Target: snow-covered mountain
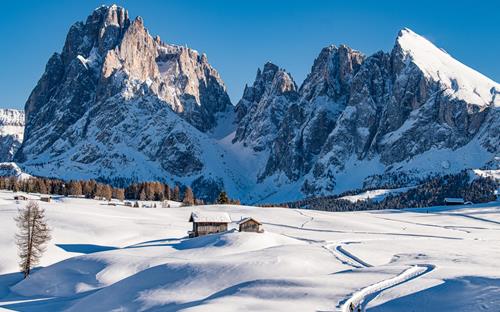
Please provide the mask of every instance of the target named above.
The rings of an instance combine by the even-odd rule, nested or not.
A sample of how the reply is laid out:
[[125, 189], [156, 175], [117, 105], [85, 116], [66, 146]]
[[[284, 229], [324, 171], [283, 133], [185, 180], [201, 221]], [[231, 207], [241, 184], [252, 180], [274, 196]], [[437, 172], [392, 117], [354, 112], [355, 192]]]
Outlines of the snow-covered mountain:
[[298, 89], [290, 74], [270, 62], [258, 71], [254, 84], [246, 87], [242, 98], [234, 108], [231, 104], [222, 79], [204, 55], [188, 48], [165, 43], [149, 34], [141, 17], [131, 21], [125, 9], [114, 5], [97, 8], [84, 23], [78, 22], [71, 27], [62, 52], [51, 56], [43, 75], [26, 103], [26, 129], [23, 143], [15, 158], [23, 170], [36, 175], [66, 178], [100, 178], [117, 183], [138, 180], [160, 180], [172, 183], [190, 184], [199, 196], [212, 199], [222, 188], [245, 202], [271, 202], [292, 200], [312, 195], [336, 193], [365, 186], [396, 187], [409, 186], [430, 175], [452, 173], [463, 169], [484, 167], [496, 169], [500, 138], [500, 85], [457, 61], [426, 39], [407, 29], [401, 30], [391, 53], [380, 52], [368, 57], [344, 45], [326, 47], [320, 52], [303, 84]]
[[15, 153], [21, 144], [23, 139], [24, 127], [24, 112], [19, 110], [11, 109], [0, 109], [0, 162], [7, 162], [12, 160]]

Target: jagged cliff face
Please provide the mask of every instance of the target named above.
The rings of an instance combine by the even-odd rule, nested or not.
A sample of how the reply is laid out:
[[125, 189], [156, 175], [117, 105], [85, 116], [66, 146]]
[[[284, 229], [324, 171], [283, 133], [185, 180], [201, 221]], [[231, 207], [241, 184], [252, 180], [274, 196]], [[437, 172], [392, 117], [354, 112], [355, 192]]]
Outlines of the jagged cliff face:
[[311, 169], [328, 137], [335, 125], [339, 115], [343, 111], [347, 104], [352, 77], [356, 74], [364, 58], [361, 53], [343, 45], [338, 48], [334, 46], [330, 46], [322, 50], [312, 66], [311, 72], [307, 77], [300, 88], [297, 100], [292, 103], [281, 124], [276, 139], [273, 143], [269, 159], [264, 170], [258, 178], [262, 180], [278, 171], [284, 173], [287, 178], [293, 181], [299, 179]]
[[[204, 133], [217, 125], [216, 114], [220, 112], [226, 112], [232, 108], [223, 83], [218, 74], [208, 63], [207, 58], [190, 49], [163, 43], [158, 38], [154, 39], [145, 28], [141, 18], [130, 21], [127, 11], [116, 6], [98, 8], [84, 23], [80, 22], [73, 25], [68, 34], [62, 53], [53, 55], [47, 65], [46, 70], [27, 102], [26, 107], [27, 120], [26, 131], [26, 141], [18, 155], [21, 160], [31, 159], [46, 151], [55, 151], [56, 142], [63, 137], [70, 136], [75, 124], [84, 123], [87, 129], [89, 123], [96, 122], [91, 117], [103, 114], [102, 110], [110, 111], [113, 101], [118, 115], [121, 108], [128, 110], [127, 103], [143, 96], [149, 96], [163, 103], [196, 128]], [[120, 122], [116, 116], [111, 124]], [[82, 117], [88, 120], [83, 122]]]
[[[267, 160], [257, 176], [257, 182], [264, 184], [271, 183], [278, 186], [299, 185], [303, 195], [329, 194], [353, 188], [411, 184], [428, 175], [448, 173], [465, 167], [484, 166], [496, 166], [495, 155], [499, 154], [500, 137], [498, 128], [499, 85], [457, 61], [422, 37], [405, 28], [399, 34], [391, 53], [379, 52], [367, 57], [345, 46], [324, 48], [314, 63], [310, 73], [294, 97], [276, 106], [282, 111], [286, 108], [278, 125], [265, 117], [243, 125], [246, 133], [269, 126], [275, 129]], [[253, 88], [247, 88], [239, 107], [238, 113], [246, 112], [250, 106], [256, 85], [265, 90], [259, 74]], [[265, 107], [269, 111], [275, 109], [272, 98], [266, 97]]]
[[21, 144], [23, 139], [24, 125], [24, 112], [19, 110], [11, 109], [0, 109], [0, 162], [8, 162], [12, 161], [14, 155]]
[[242, 98], [236, 107], [237, 125], [233, 143], [242, 142], [244, 146], [251, 146], [254, 151], [258, 152], [266, 150], [270, 148], [272, 143], [276, 138], [276, 134], [291, 103], [297, 100], [298, 94], [296, 84], [288, 73], [277, 66], [268, 62], [264, 66], [262, 71], [259, 69], [253, 86], [245, 88], [244, 93]]
[[202, 159], [199, 140], [204, 140], [204, 134], [218, 125], [217, 117], [231, 112], [233, 108], [219, 75], [209, 64], [206, 56], [187, 48], [163, 43], [159, 38], [153, 38], [144, 27], [143, 20], [139, 17], [131, 22], [125, 9], [114, 6], [97, 8], [87, 19], [85, 23], [80, 22], [73, 25], [68, 34], [62, 53], [55, 53], [48, 62], [45, 72], [26, 103], [27, 122], [25, 140], [16, 157], [27, 168], [40, 174], [58, 176], [76, 167], [79, 174], [89, 177], [136, 179], [158, 179], [167, 176], [186, 176], [201, 173], [205, 165]]
[[[367, 57], [345, 45], [325, 47], [314, 62], [310, 73], [298, 89], [289, 73], [270, 62], [258, 70], [254, 84], [246, 87], [242, 98], [233, 109], [221, 78], [208, 62], [206, 56], [188, 48], [167, 44], [149, 34], [141, 18], [130, 20], [127, 11], [117, 6], [97, 8], [85, 23], [77, 23], [71, 27], [62, 52], [54, 54], [47, 63], [46, 70], [26, 103], [26, 127], [23, 144], [15, 156], [23, 169], [36, 175], [66, 178], [98, 178], [124, 183], [134, 180], [158, 180], [174, 183], [190, 184], [198, 195], [212, 200], [222, 188], [245, 202], [273, 202], [290, 200], [312, 195], [335, 193], [365, 186], [402, 186], [417, 183], [419, 179], [429, 175], [451, 173], [462, 169], [486, 166], [496, 169], [500, 143], [500, 85], [460, 63], [422, 37], [406, 29], [401, 31], [391, 53], [379, 52]], [[219, 133], [230, 133], [225, 138]]]

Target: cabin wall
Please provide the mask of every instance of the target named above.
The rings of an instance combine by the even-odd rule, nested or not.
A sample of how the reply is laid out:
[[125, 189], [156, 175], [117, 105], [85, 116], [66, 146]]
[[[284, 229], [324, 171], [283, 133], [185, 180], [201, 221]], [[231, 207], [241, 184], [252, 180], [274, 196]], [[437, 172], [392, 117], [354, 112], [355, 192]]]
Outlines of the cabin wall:
[[200, 236], [209, 234], [214, 233], [218, 233], [227, 231], [228, 227], [228, 223], [213, 223], [207, 222], [205, 223], [193, 223], [193, 231], [195, 234], [195, 236]]
[[240, 223], [239, 230], [241, 232], [259, 232], [261, 231], [261, 227], [258, 223], [254, 222], [246, 222], [241, 224]]

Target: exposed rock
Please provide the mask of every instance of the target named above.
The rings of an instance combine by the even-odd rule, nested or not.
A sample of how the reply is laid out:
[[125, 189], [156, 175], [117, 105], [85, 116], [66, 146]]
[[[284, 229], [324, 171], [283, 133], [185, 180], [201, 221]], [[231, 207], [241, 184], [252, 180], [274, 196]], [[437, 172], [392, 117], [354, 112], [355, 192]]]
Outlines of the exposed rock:
[[256, 151], [261, 151], [269, 149], [276, 136], [276, 134], [290, 105], [298, 99], [297, 87], [290, 75], [286, 71], [269, 62], [264, 65], [262, 72], [259, 68], [253, 87], [246, 87], [242, 98], [235, 108], [236, 112], [238, 125], [233, 142], [241, 142], [246, 146], [250, 146]]
[[0, 162], [8, 162], [12, 161], [14, 155], [21, 144], [23, 139], [24, 127], [24, 112], [19, 110], [11, 109], [0, 109]]

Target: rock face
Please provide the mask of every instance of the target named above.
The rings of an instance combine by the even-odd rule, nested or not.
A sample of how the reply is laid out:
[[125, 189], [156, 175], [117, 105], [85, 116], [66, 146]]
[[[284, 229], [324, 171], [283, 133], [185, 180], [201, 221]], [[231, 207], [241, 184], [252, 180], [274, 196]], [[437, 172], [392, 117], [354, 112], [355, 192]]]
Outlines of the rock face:
[[[33, 159], [45, 151], [60, 151], [55, 143], [62, 138], [70, 136], [71, 128], [78, 123], [84, 123], [87, 130], [91, 117], [99, 115], [103, 109], [109, 111], [111, 99], [115, 100], [116, 108], [129, 109], [127, 103], [139, 97], [150, 96], [163, 103], [196, 128], [204, 132], [209, 130], [217, 125], [216, 114], [232, 109], [224, 84], [215, 70], [209, 65], [206, 57], [191, 49], [162, 43], [159, 38], [153, 39], [145, 29], [141, 17], [130, 22], [126, 9], [114, 6], [97, 8], [85, 23], [78, 22], [71, 27], [61, 54], [55, 53], [49, 61], [44, 74], [28, 99], [26, 106], [27, 123], [26, 128], [26, 142], [18, 155], [19, 160]], [[77, 135], [85, 135], [85, 131]]]
[[[22, 169], [31, 174], [64, 178], [93, 178], [123, 184], [138, 180], [158, 180], [191, 185], [196, 193], [211, 201], [222, 188], [245, 202], [276, 202], [298, 199], [306, 196], [335, 193], [362, 187], [410, 185], [429, 175], [452, 173], [466, 168], [497, 167], [500, 144], [500, 85], [457, 61], [424, 38], [407, 29], [401, 30], [391, 53], [379, 52], [367, 57], [345, 45], [325, 47], [320, 53], [299, 89], [289, 73], [270, 62], [258, 70], [254, 84], [246, 87], [242, 98], [235, 107], [231, 105], [223, 81], [204, 55], [188, 48], [165, 43], [149, 34], [141, 17], [131, 21], [126, 10], [114, 5], [97, 8], [84, 22], [75, 23], [69, 31], [63, 50], [50, 58], [45, 71], [26, 103], [26, 127], [23, 142], [15, 157]], [[219, 133], [231, 133], [225, 137]]]
[[0, 109], [0, 162], [8, 162], [12, 161], [14, 155], [21, 144], [23, 139], [24, 127], [24, 112], [19, 110], [11, 109]]
[[288, 73], [274, 64], [268, 62], [264, 66], [262, 71], [259, 69], [253, 86], [245, 88], [244, 93], [242, 98], [235, 108], [236, 112], [238, 126], [232, 143], [243, 142], [243, 146], [250, 146], [257, 152], [269, 149], [272, 143], [276, 139], [276, 134], [291, 103], [297, 100], [298, 94], [296, 84]]
[[[500, 104], [497, 94], [500, 88], [498, 84], [460, 63], [425, 39], [406, 28], [399, 33], [392, 53], [379, 52], [366, 58], [346, 47], [340, 47], [331, 58], [332, 48], [323, 50], [313, 66], [312, 71], [300, 89], [301, 102], [286, 115], [266, 168], [266, 176], [285, 174], [290, 181], [303, 180], [301, 190], [308, 195], [325, 194], [357, 187], [389, 185], [398, 186], [409, 181], [398, 181], [402, 176], [414, 181], [426, 175], [437, 174], [469, 166], [483, 166], [499, 154], [500, 137], [498, 130], [491, 130], [499, 124], [498, 112]], [[322, 75], [325, 71], [320, 68], [327, 68], [334, 73]], [[317, 105], [322, 102], [327, 105]]]
[[[257, 182], [263, 185], [274, 185], [277, 189], [300, 186], [301, 196], [336, 193], [355, 188], [384, 186], [397, 187], [414, 184], [430, 175], [449, 173], [465, 168], [481, 166], [498, 166], [495, 156], [499, 155], [500, 144], [499, 125], [499, 84], [489, 79], [460, 63], [425, 39], [406, 28], [399, 33], [393, 50], [389, 53], [380, 52], [368, 57], [345, 46], [324, 48], [315, 61], [310, 73], [294, 96], [286, 99], [272, 94], [261, 100], [266, 81], [260, 71], [252, 88], [247, 88], [236, 110], [241, 120], [234, 141], [238, 141], [246, 133], [257, 133], [261, 129], [271, 128], [272, 140], [266, 140], [267, 159], [264, 166], [258, 170]], [[278, 110], [281, 116], [277, 123], [270, 117], [247, 118], [261, 104], [267, 111]], [[262, 137], [257, 135], [249, 139], [247, 144], [259, 141]], [[279, 105], [274, 104], [279, 97]]]
[[125, 9], [114, 5], [97, 8], [87, 19], [85, 23], [79, 22], [73, 25], [68, 34], [62, 53], [56, 53], [50, 58], [43, 75], [26, 103], [26, 139], [15, 157], [29, 170], [42, 175], [57, 176], [73, 174], [88, 177], [132, 180], [139, 179], [165, 179], [176, 176], [183, 177], [201, 173], [204, 166], [201, 153], [200, 141], [209, 140], [204, 133], [217, 126], [219, 116], [232, 112], [232, 106], [222, 81], [215, 69], [210, 66], [206, 56], [186, 47], [165, 44], [158, 38], [153, 38], [144, 27], [143, 20], [139, 17], [131, 22]]

